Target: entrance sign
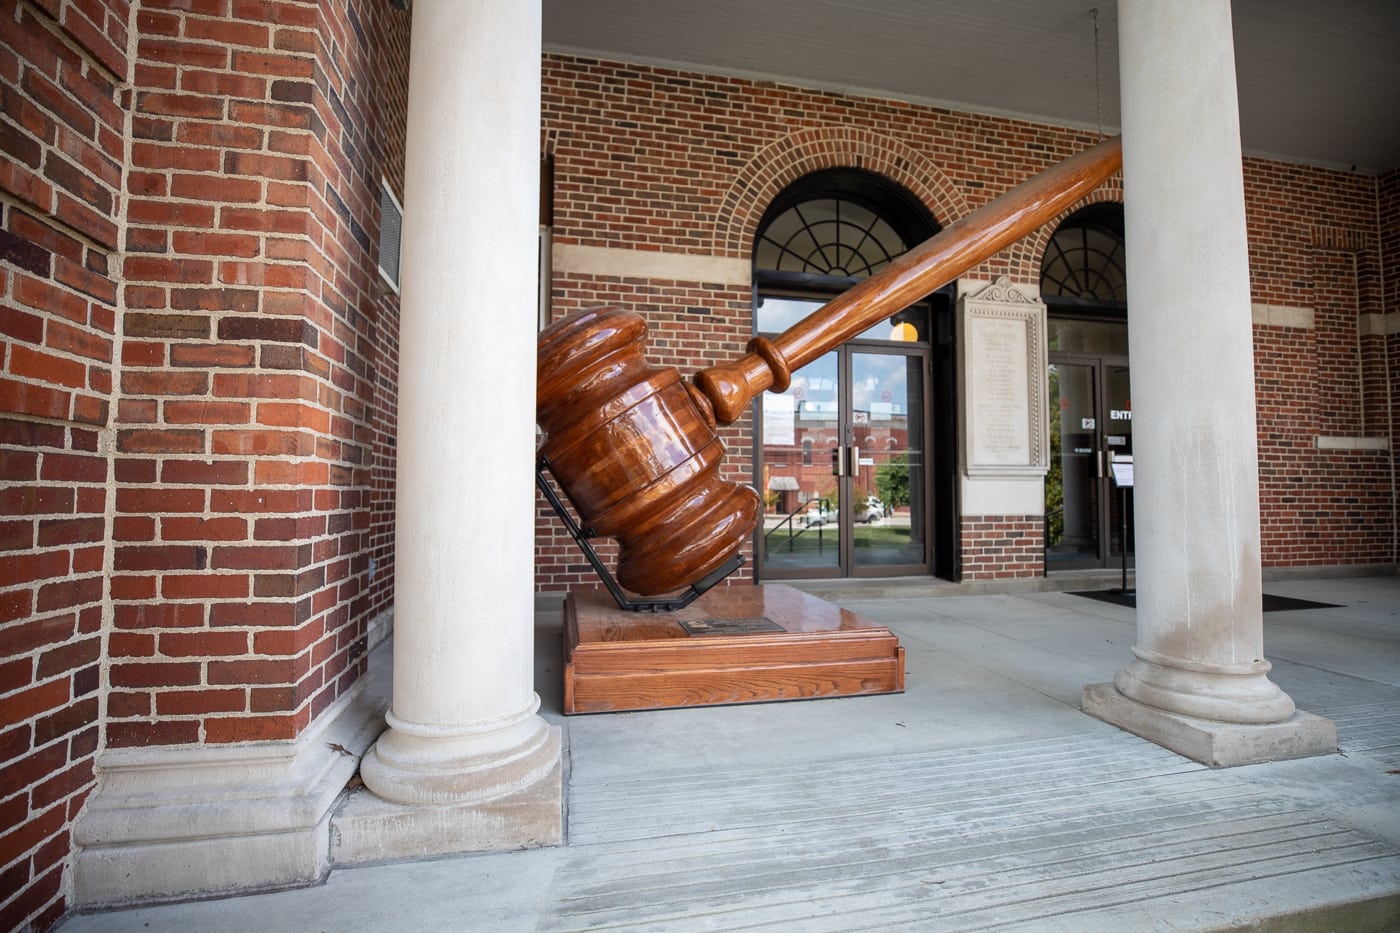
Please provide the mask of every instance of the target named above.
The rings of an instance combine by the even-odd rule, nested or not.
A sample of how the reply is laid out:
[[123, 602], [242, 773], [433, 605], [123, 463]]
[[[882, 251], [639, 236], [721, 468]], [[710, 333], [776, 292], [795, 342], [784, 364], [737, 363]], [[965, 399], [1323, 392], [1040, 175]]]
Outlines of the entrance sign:
[[968, 476], [989, 475], [1045, 474], [1049, 466], [1043, 378], [1046, 365], [1046, 305], [1024, 292], [1004, 277], [959, 301], [959, 368], [965, 375], [961, 431], [965, 469]]
[[1132, 459], [1116, 459], [1110, 464], [1114, 483], [1120, 488], [1131, 488], [1134, 484], [1134, 465]]
[[1134, 487], [1133, 455], [1116, 454], [1110, 463], [1111, 474], [1114, 484], [1119, 491], [1120, 506], [1119, 511], [1121, 525], [1120, 529], [1121, 581], [1120, 593], [1126, 594], [1130, 592], [1127, 585], [1128, 522], [1127, 515], [1128, 490]]

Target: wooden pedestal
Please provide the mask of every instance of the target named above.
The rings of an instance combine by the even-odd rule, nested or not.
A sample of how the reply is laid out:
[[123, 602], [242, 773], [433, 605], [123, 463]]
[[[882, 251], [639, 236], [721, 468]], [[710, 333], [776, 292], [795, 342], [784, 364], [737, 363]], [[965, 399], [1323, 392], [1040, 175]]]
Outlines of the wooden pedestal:
[[899, 692], [904, 690], [904, 650], [889, 629], [837, 606], [784, 585], [717, 587], [681, 611], [656, 615], [621, 611], [603, 589], [581, 589], [570, 593], [564, 608], [565, 641], [564, 710], [566, 714], [805, 699]]

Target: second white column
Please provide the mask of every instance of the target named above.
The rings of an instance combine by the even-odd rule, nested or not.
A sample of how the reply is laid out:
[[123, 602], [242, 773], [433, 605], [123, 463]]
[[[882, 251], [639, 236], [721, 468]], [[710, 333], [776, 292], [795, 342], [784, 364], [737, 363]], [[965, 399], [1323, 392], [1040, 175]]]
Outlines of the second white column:
[[[1134, 659], [1110, 684], [1085, 689], [1085, 710], [1196, 757], [1222, 764], [1335, 750], [1335, 740], [1310, 734], [1301, 744], [1295, 727], [1275, 731], [1261, 743], [1260, 734], [1194, 724], [1202, 741], [1187, 751], [1172, 743], [1184, 727], [1153, 712], [1231, 724], [1286, 724], [1296, 718], [1293, 701], [1267, 677], [1271, 665], [1264, 659], [1252, 324], [1242, 167], [1229, 0], [1119, 0], [1124, 166], [1124, 188], [1136, 481], [1137, 640]], [[1328, 721], [1308, 717], [1313, 732]]]

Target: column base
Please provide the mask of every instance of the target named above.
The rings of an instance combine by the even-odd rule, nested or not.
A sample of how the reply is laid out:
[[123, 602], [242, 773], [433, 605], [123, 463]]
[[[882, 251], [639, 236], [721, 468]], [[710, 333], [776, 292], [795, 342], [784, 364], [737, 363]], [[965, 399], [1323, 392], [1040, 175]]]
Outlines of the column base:
[[1210, 767], [1223, 767], [1332, 754], [1337, 752], [1336, 728], [1332, 721], [1307, 712], [1295, 711], [1290, 718], [1278, 723], [1244, 724], [1197, 718], [1149, 706], [1125, 696], [1111, 683], [1086, 686], [1083, 690], [1081, 708], [1086, 713]]
[[1287, 722], [1296, 710], [1292, 699], [1267, 677], [1271, 664], [1263, 659], [1241, 664], [1211, 664], [1164, 656], [1135, 645], [1132, 650], [1136, 657], [1114, 677], [1114, 684], [1121, 694], [1142, 704], [1200, 719], [1243, 724], [1263, 724]]
[[353, 792], [339, 807], [331, 819], [330, 856], [333, 867], [397, 859], [558, 845], [563, 842], [563, 813], [561, 735], [559, 727], [550, 725], [538, 757], [554, 762], [541, 778], [517, 791], [488, 801], [429, 806], [394, 803], [365, 788]]
[[333, 706], [295, 742], [203, 747], [117, 749], [100, 754], [98, 761], [99, 784], [74, 827], [73, 906], [100, 907], [231, 894], [314, 883], [329, 871], [328, 832], [333, 805], [355, 771], [357, 759], [384, 726], [379, 699], [359, 689]]
[[559, 764], [560, 752], [559, 729], [537, 716], [538, 697], [530, 707], [512, 716], [481, 726], [461, 729], [410, 722], [396, 716], [392, 710], [385, 715], [389, 726], [361, 761], [360, 775], [367, 787], [385, 801], [410, 806], [475, 806], [518, 794], [542, 780]]

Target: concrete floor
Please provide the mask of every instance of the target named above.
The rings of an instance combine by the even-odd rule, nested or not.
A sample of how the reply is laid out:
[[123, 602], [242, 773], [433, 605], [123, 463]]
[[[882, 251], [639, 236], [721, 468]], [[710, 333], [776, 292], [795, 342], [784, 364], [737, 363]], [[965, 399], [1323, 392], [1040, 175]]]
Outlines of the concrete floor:
[[545, 600], [537, 617], [538, 685], [546, 717], [564, 725], [568, 837], [566, 846], [339, 869], [314, 888], [70, 917], [63, 932], [129, 931], [483, 930], [975, 930], [1400, 930], [1400, 581], [1395, 576], [1270, 582], [1266, 592], [1337, 604], [1340, 608], [1266, 613], [1265, 644], [1275, 679], [1303, 709], [1336, 720], [1340, 750], [1335, 756], [1211, 770], [1078, 712], [1081, 687], [1109, 680], [1131, 657], [1133, 610], [1056, 591], [966, 595], [966, 589], [889, 585], [833, 589], [835, 600], [895, 630], [907, 651], [907, 690], [902, 695], [570, 717], [561, 717], [558, 605]]

